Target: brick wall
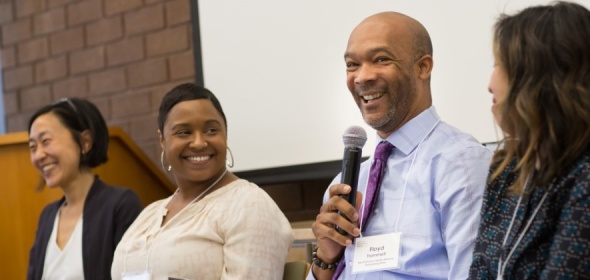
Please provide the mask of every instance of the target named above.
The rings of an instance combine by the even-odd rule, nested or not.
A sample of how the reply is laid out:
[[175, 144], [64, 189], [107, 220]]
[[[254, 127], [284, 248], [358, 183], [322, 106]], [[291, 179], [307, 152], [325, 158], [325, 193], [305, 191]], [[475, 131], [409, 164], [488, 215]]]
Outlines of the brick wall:
[[[157, 137], [157, 111], [162, 96], [176, 84], [195, 81], [190, 18], [190, 0], [0, 0], [0, 48], [3, 76], [5, 112], [8, 132], [25, 131], [28, 120], [34, 111], [44, 105], [64, 97], [81, 97], [89, 99], [98, 106], [109, 125], [122, 127], [153, 161], [159, 166], [160, 149]], [[313, 220], [318, 213], [323, 193], [330, 181], [295, 182], [291, 184], [261, 186], [274, 199], [290, 221]]]
[[100, 109], [109, 125], [122, 127], [155, 163], [159, 163], [160, 150], [157, 137], [157, 111], [162, 95], [177, 84], [194, 80], [193, 51], [190, 20], [190, 0], [0, 0], [0, 41], [7, 131], [12, 132], [26, 130], [28, 118], [39, 107], [63, 97], [83, 97], [93, 101]]

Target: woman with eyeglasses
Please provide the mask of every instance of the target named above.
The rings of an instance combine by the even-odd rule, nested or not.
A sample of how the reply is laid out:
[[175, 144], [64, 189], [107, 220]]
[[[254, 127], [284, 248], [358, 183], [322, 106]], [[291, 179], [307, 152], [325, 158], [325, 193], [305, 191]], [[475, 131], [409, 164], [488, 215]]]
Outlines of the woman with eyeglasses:
[[175, 87], [163, 97], [160, 106], [158, 120], [160, 142], [162, 149], [162, 167], [173, 175], [178, 188], [172, 196], [148, 205], [125, 234], [116, 250], [112, 270], [112, 279], [266, 279], [282, 279], [284, 264], [293, 239], [292, 229], [287, 219], [269, 195], [255, 184], [239, 178], [227, 169], [234, 164], [227, 145], [227, 120], [218, 99], [208, 90], [195, 84], [187, 83]]
[[51, 188], [61, 187], [64, 194], [62, 198], [46, 206], [41, 214], [34, 243], [30, 255], [27, 280], [48, 279], [95, 279], [99, 280], [110, 279], [110, 269], [115, 248], [126, 230], [142, 210], [142, 206], [137, 195], [129, 189], [111, 186], [102, 181], [93, 173], [92, 169], [107, 161], [107, 151], [109, 139], [106, 123], [95, 105], [84, 99], [64, 99], [52, 104], [44, 106], [34, 113], [29, 122], [29, 142], [31, 162], [41, 175], [45, 185]]

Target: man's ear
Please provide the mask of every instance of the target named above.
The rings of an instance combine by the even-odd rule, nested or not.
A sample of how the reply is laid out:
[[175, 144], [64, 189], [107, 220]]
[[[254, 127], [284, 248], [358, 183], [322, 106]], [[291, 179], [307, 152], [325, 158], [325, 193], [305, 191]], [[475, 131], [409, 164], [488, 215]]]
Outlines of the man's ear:
[[87, 153], [92, 149], [93, 145], [93, 140], [94, 140], [89, 130], [85, 130], [80, 134], [81, 144], [81, 150], [82, 154], [86, 154]]
[[418, 68], [418, 77], [422, 80], [426, 80], [430, 78], [433, 67], [433, 60], [431, 55], [427, 54], [417, 60], [416, 64]]

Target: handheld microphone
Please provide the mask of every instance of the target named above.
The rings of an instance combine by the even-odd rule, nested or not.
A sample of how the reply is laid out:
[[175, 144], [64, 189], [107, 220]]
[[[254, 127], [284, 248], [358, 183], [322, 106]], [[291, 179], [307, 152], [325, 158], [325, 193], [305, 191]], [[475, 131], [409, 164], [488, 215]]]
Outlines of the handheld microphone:
[[[349, 185], [351, 189], [350, 193], [345, 195], [341, 195], [341, 197], [347, 200], [351, 205], [355, 206], [358, 182], [362, 152], [362, 148], [366, 142], [367, 138], [365, 130], [359, 126], [351, 126], [345, 130], [342, 138], [345, 146], [342, 166], [341, 183]], [[347, 235], [347, 232], [338, 227], [335, 228], [340, 234]], [[346, 218], [344, 214], [339, 211], [340, 215]]]

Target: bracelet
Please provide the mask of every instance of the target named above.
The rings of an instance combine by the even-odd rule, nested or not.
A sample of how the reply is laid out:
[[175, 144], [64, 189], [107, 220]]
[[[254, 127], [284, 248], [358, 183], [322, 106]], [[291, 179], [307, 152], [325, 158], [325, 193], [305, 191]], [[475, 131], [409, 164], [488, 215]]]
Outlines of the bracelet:
[[331, 270], [336, 269], [339, 263], [339, 261], [337, 261], [333, 263], [325, 263], [318, 258], [317, 255], [317, 251], [319, 247], [317, 247], [313, 250], [312, 255], [312, 264], [316, 266], [317, 266], [323, 270], [327, 270], [325, 269]]

